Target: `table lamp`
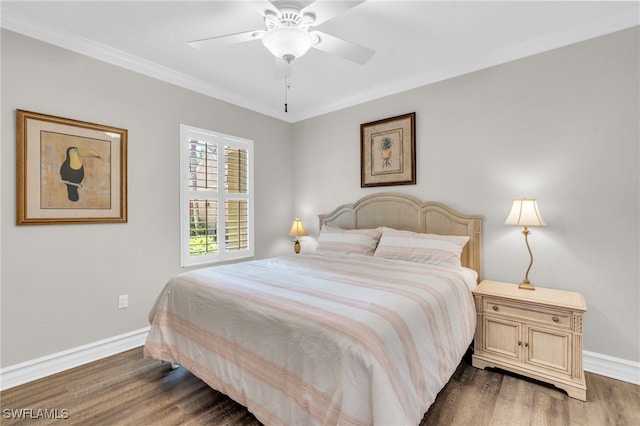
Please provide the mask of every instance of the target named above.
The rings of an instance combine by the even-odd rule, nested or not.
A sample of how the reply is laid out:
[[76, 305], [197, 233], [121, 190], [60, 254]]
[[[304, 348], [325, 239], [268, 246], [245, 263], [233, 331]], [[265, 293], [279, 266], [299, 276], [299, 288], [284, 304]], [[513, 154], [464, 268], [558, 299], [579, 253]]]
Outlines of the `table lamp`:
[[293, 222], [292, 226], [288, 234], [290, 236], [295, 236], [294, 243], [294, 247], [295, 253], [299, 253], [301, 248], [299, 237], [308, 235], [304, 229], [300, 218], [295, 218]]
[[527, 269], [524, 280], [519, 286], [520, 289], [535, 290], [535, 288], [528, 279], [528, 274], [532, 266], [533, 260], [533, 256], [528, 241], [528, 236], [530, 232], [528, 228], [530, 226], [546, 226], [539, 212], [536, 199], [531, 199], [524, 198], [514, 200], [513, 203], [512, 208], [504, 224], [524, 226], [524, 230], [522, 232], [525, 238], [525, 242], [530, 256], [530, 263]]

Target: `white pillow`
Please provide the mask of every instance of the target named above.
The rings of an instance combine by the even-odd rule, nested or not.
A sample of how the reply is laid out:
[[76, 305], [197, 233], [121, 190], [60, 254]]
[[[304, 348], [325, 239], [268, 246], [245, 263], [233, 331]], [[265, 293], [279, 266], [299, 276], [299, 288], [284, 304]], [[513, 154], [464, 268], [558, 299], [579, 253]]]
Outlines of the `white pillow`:
[[397, 259], [427, 264], [456, 268], [461, 268], [461, 261], [460, 259], [463, 248], [469, 239], [469, 236], [459, 236], [428, 234], [397, 230], [390, 228], [384, 227], [379, 243], [373, 256], [391, 259]]
[[316, 252], [323, 253], [354, 254], [358, 254], [373, 255], [379, 240], [382, 232], [382, 228], [370, 229], [361, 229], [347, 230], [339, 228], [334, 228], [324, 225], [319, 235]]

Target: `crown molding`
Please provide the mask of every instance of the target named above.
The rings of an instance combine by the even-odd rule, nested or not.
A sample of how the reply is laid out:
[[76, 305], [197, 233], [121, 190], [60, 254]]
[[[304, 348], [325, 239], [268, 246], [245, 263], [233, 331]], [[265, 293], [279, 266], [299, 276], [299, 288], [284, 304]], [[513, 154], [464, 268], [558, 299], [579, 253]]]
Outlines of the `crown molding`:
[[172, 84], [228, 103], [270, 116], [281, 119], [279, 112], [264, 106], [244, 97], [239, 96], [224, 89], [175, 70], [78, 35], [32, 19], [3, 8], [0, 27], [83, 55]]
[[2, 10], [1, 27], [81, 54], [96, 59], [241, 107], [287, 122], [292, 123], [343, 109], [391, 95], [527, 57], [639, 25], [638, 8], [635, 8], [587, 22], [582, 25], [508, 48], [461, 60], [449, 66], [363, 91], [305, 111], [285, 114], [281, 111], [261, 104], [180, 72], [77, 35], [31, 19], [9, 10]]
[[485, 69], [556, 49], [640, 25], [640, 20], [637, 7], [620, 13], [607, 16], [564, 31], [554, 33], [541, 38], [504, 49], [465, 59], [433, 71], [393, 82], [360, 92], [352, 96], [339, 99], [332, 103], [319, 106], [317, 109], [309, 110], [296, 116], [296, 121], [310, 118], [395, 94]]

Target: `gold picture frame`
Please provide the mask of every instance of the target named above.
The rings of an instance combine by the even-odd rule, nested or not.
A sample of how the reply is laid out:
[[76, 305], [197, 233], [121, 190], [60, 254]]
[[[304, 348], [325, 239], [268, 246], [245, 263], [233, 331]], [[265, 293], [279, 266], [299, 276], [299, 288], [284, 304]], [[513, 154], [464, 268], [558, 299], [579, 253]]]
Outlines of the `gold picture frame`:
[[17, 225], [96, 223], [127, 223], [127, 130], [113, 127], [16, 109], [17, 139]]
[[387, 186], [416, 184], [415, 127], [415, 112], [367, 123], [361, 124], [361, 187]]

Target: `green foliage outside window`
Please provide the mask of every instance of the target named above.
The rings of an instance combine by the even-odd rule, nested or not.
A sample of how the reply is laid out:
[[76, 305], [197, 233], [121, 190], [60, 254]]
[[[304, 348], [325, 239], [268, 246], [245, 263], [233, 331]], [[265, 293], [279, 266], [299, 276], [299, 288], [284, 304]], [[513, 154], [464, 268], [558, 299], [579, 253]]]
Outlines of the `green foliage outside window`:
[[190, 225], [190, 230], [189, 247], [190, 255], [195, 256], [207, 254], [213, 254], [218, 252], [217, 237], [217, 233], [215, 228], [207, 228], [205, 223], [196, 224], [192, 218]]

